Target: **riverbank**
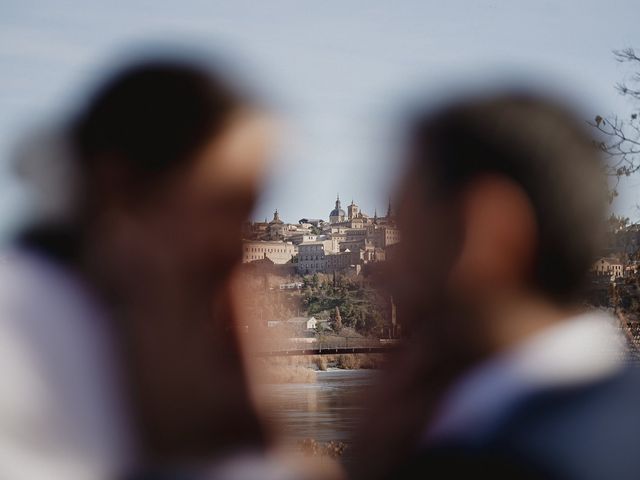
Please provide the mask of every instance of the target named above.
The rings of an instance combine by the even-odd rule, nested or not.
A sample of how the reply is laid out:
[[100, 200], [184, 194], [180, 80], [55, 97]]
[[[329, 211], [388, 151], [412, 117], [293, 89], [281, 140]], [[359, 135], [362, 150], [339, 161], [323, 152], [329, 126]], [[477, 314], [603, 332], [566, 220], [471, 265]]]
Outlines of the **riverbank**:
[[382, 368], [385, 358], [385, 354], [376, 353], [372, 354], [349, 354], [270, 357], [260, 359], [261, 376], [265, 383], [312, 383], [316, 381], [318, 372], [333, 370], [365, 370]]

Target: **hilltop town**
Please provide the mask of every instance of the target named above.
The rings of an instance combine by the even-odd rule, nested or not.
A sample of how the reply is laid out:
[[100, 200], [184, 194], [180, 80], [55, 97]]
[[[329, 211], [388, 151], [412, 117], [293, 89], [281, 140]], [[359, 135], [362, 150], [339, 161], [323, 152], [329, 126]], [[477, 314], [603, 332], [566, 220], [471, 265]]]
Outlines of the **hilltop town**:
[[393, 250], [393, 246], [399, 242], [400, 236], [390, 202], [385, 216], [378, 216], [377, 210], [372, 217], [361, 211], [353, 200], [344, 211], [338, 195], [334, 208], [328, 215], [329, 220], [303, 218], [296, 223], [285, 223], [275, 209], [272, 221], [248, 222], [245, 226], [243, 248], [243, 263], [252, 263], [274, 268], [282, 274], [291, 274], [305, 275], [319, 273], [346, 273], [359, 274], [362, 268], [369, 264], [386, 260]]
[[376, 210], [372, 217], [361, 210], [353, 200], [344, 211], [338, 195], [333, 209], [329, 211], [328, 220], [304, 218], [295, 223], [285, 223], [276, 210], [271, 221], [246, 222], [243, 241], [244, 291], [244, 306], [249, 322], [246, 329], [255, 333], [263, 345], [284, 340], [288, 344], [299, 342], [333, 346], [358, 345], [368, 338], [396, 338], [400, 333], [392, 297], [377, 288], [376, 281], [381, 263], [389, 259], [400, 240], [396, 219], [390, 203], [384, 216], [379, 216]]

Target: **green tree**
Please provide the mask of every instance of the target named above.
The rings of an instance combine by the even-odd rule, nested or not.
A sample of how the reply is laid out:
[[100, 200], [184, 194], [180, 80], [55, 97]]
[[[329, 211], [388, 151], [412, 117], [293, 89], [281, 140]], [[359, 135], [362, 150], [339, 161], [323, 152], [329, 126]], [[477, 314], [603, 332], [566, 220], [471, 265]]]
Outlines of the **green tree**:
[[333, 327], [336, 332], [340, 332], [341, 331], [343, 326], [342, 323], [342, 316], [341, 318], [340, 310], [338, 306], [335, 307], [335, 312], [333, 318]]
[[307, 283], [303, 291], [302, 303], [308, 315], [329, 315], [335, 330], [345, 327], [355, 328], [359, 333], [379, 335], [385, 325], [389, 326], [391, 321], [388, 298], [381, 294], [374, 288], [363, 281], [340, 278], [332, 281], [327, 278], [322, 281], [314, 281], [312, 277]]

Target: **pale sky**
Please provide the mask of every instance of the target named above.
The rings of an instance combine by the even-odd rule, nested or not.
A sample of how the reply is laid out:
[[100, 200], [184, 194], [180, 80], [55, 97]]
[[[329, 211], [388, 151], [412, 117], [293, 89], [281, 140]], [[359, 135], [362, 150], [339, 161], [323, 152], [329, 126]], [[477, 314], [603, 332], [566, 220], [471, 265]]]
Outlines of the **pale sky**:
[[[544, 83], [545, 87], [580, 102], [586, 120], [595, 115], [626, 111], [627, 107], [614, 89], [614, 84], [630, 76], [631, 71], [614, 61], [610, 51], [630, 46], [640, 47], [640, 1], [636, 0], [398, 0], [286, 0], [118, 1], [92, 2], [84, 0], [50, 1], [1, 0], [0, 9], [0, 158], [6, 167], [14, 142], [31, 126], [56, 118], [80, 97], [97, 73], [123, 52], [155, 42], [191, 45], [214, 51], [234, 60], [235, 66], [271, 105], [283, 124], [284, 139], [277, 152], [272, 178], [254, 218], [270, 217], [276, 207], [285, 220], [294, 222], [303, 217], [327, 218], [338, 191], [345, 205], [353, 198], [366, 213], [384, 212], [398, 162], [394, 155], [394, 137], [403, 105], [413, 98], [435, 100], [456, 90], [505, 78], [527, 79], [530, 84]], [[0, 233], [22, 215], [23, 196], [5, 167], [0, 170]], [[616, 210], [634, 218], [640, 217], [635, 207], [640, 187], [640, 175], [625, 183]]]

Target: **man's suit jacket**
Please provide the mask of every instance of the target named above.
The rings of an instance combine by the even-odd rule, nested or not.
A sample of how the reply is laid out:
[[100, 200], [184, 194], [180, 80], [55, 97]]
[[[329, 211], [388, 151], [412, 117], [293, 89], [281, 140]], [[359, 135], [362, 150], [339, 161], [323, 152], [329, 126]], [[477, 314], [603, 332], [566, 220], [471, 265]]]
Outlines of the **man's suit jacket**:
[[411, 460], [390, 477], [398, 479], [440, 478], [518, 478], [572, 480], [625, 480], [640, 479], [640, 371], [634, 367], [626, 367], [617, 374], [589, 384], [570, 388], [553, 388], [536, 393], [511, 406], [501, 422], [480, 438], [469, 441], [450, 441], [422, 449]]

